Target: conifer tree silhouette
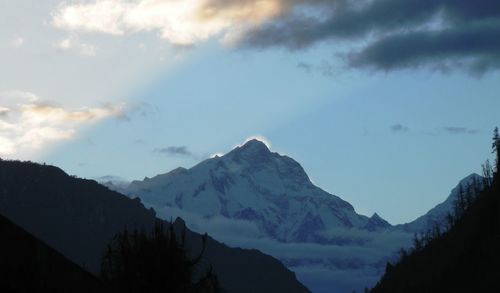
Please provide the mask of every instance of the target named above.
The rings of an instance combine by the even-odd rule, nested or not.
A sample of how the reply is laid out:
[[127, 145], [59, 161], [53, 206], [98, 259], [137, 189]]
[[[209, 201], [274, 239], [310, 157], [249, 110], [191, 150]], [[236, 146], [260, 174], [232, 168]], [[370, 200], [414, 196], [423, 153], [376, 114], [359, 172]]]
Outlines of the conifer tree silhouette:
[[498, 175], [498, 173], [500, 170], [500, 136], [498, 127], [495, 127], [493, 134], [492, 151], [495, 155], [495, 167], [494, 174]]
[[161, 293], [214, 293], [222, 291], [217, 278], [212, 269], [208, 268], [207, 272], [198, 276], [195, 281], [194, 273], [199, 265], [206, 246], [207, 237], [206, 233], [202, 238], [202, 249], [198, 256], [191, 259], [187, 256], [184, 246], [185, 229], [181, 234], [181, 240], [177, 236], [172, 223], [166, 231], [162, 222], [158, 222], [149, 236], [143, 230], [130, 233], [125, 229], [122, 233], [117, 234], [107, 248], [102, 260], [101, 278], [110, 286], [112, 292], [129, 293]]

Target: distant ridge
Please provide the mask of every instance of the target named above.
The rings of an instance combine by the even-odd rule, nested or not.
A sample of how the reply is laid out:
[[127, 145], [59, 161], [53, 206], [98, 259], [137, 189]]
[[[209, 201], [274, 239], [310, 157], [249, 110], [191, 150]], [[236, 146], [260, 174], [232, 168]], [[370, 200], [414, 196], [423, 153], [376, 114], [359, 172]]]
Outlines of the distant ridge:
[[471, 184], [475, 182], [480, 183], [482, 182], [484, 178], [478, 174], [472, 173], [461, 180], [451, 191], [448, 197], [444, 201], [428, 211], [427, 213], [408, 223], [397, 225], [395, 229], [402, 229], [409, 232], [414, 233], [426, 232], [433, 229], [435, 225], [439, 225], [442, 229], [447, 224], [446, 217], [448, 213], [453, 213], [453, 205], [458, 196], [459, 190], [460, 185], [465, 189]]

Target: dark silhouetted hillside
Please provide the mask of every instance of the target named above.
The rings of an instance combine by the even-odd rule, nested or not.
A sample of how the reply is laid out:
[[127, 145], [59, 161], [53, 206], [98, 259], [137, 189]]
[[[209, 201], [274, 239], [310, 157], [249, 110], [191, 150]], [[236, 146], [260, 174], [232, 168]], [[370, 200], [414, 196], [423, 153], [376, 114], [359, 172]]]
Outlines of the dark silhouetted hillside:
[[[107, 244], [112, 240], [113, 236], [125, 229], [131, 231], [135, 229], [151, 231], [157, 221], [154, 210], [145, 209], [138, 199], [134, 200], [111, 190], [92, 180], [81, 179], [69, 176], [57, 167], [42, 165], [28, 162], [8, 161], [0, 161], [0, 213], [59, 251], [71, 260], [97, 274], [100, 268], [101, 260]], [[208, 266], [212, 265], [215, 273], [218, 277], [223, 288], [228, 292], [310, 292], [297, 281], [294, 274], [277, 260], [258, 251], [230, 248], [209, 237], [203, 260]], [[186, 237], [186, 247], [188, 251], [199, 251], [201, 244], [200, 235], [187, 230]]]
[[155, 212], [145, 209], [139, 201], [134, 201], [108, 189], [91, 180], [87, 180], [70, 177], [59, 168], [31, 163], [12, 161], [1, 161], [0, 166], [0, 213], [59, 251], [80, 265], [87, 268], [91, 271], [97, 273], [100, 268], [100, 260], [105, 244], [118, 232], [126, 228], [148, 228], [153, 227], [155, 220]]
[[449, 231], [430, 240], [425, 246], [418, 248], [421, 244], [417, 244], [411, 253], [403, 256], [399, 263], [387, 266], [386, 273], [371, 292], [375, 293], [386, 292], [500, 292], [500, 192], [498, 186], [498, 179], [492, 186], [482, 191], [466, 211], [456, 221]]
[[11, 293], [58, 292], [105, 292], [102, 282], [94, 276], [70, 261], [62, 255], [4, 217], [0, 215], [0, 292]]

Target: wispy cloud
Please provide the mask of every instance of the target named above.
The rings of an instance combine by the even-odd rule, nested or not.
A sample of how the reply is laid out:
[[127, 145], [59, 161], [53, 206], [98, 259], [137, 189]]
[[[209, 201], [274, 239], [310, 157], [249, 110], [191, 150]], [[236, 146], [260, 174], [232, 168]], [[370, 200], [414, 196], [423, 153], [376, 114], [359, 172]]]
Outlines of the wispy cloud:
[[9, 108], [5, 107], [0, 107], [0, 117], [4, 117], [8, 115], [11, 110]]
[[173, 156], [179, 156], [194, 157], [194, 154], [189, 150], [187, 146], [168, 146], [166, 147], [154, 149], [154, 152], [157, 153]]
[[22, 46], [25, 42], [24, 38], [21, 37], [17, 37], [15, 38], [9, 42], [9, 46], [13, 48], [18, 48]]
[[403, 125], [398, 123], [398, 124], [391, 125], [390, 128], [391, 131], [397, 133], [406, 132], [410, 129], [407, 126]]
[[[382, 233], [353, 229], [333, 228], [326, 232], [331, 237], [350, 238], [363, 240], [351, 245], [321, 244], [313, 243], [286, 243], [269, 238], [253, 222], [219, 217], [205, 217], [199, 214], [173, 207], [152, 205], [146, 200], [144, 204], [149, 207], [153, 207], [160, 218], [180, 217], [186, 221], [188, 227], [193, 230], [202, 233], [206, 232], [213, 237], [231, 246], [252, 249], [258, 249], [277, 258], [294, 271], [299, 271], [303, 277], [304, 270], [310, 270], [312, 266], [324, 273], [325, 286], [331, 288], [344, 281], [338, 274], [342, 273], [344, 279], [348, 276], [352, 281], [353, 275], [363, 275], [375, 281], [380, 278], [387, 262], [393, 259], [394, 255], [400, 248], [410, 246], [412, 234], [398, 231], [389, 231]], [[351, 291], [355, 287], [351, 287], [347, 292]], [[354, 280], [360, 282], [359, 277]]]
[[15, 156], [23, 153], [37, 150], [50, 143], [73, 138], [80, 127], [94, 123], [105, 118], [114, 116], [119, 117], [123, 111], [123, 106], [114, 106], [90, 107], [78, 109], [70, 109], [60, 106], [51, 104], [41, 99], [31, 92], [15, 91], [6, 92], [0, 93], [1, 102], [0, 109], [0, 155], [9, 156]]
[[299, 62], [297, 65], [298, 68], [303, 70], [306, 72], [311, 73], [316, 72], [326, 77], [332, 77], [337, 76], [338, 72], [334, 66], [329, 62], [325, 60], [318, 64], [313, 64], [305, 62]]
[[466, 127], [445, 127], [443, 128], [447, 133], [454, 134], [469, 134], [474, 135], [472, 134], [477, 134], [479, 131], [475, 129], [471, 129]]
[[95, 46], [85, 43], [80, 42], [78, 39], [71, 37], [62, 40], [55, 44], [55, 47], [60, 50], [65, 51], [74, 51], [80, 54], [88, 56], [95, 56], [97, 52], [97, 48]]

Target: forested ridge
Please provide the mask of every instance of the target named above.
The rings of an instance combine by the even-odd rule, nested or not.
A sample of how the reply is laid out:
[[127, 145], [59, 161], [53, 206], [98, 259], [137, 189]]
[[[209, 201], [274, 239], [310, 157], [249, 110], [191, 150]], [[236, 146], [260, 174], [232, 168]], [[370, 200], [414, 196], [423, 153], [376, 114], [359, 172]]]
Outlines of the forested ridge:
[[425, 233], [415, 235], [413, 248], [409, 250], [401, 250], [399, 261], [394, 264], [388, 263], [385, 274], [374, 288], [370, 292], [376, 293], [385, 292], [500, 292], [500, 175], [500, 139], [497, 127], [493, 136], [492, 151], [496, 157], [494, 165], [490, 166], [488, 160], [483, 166], [483, 182], [475, 182], [469, 186], [463, 186], [455, 203], [454, 212], [448, 215], [448, 228], [442, 232], [438, 227]]

